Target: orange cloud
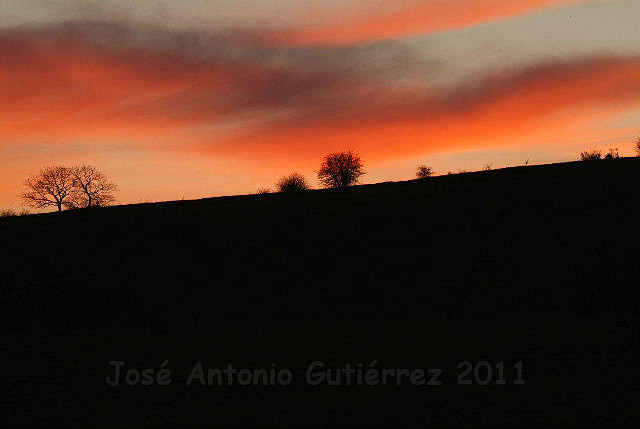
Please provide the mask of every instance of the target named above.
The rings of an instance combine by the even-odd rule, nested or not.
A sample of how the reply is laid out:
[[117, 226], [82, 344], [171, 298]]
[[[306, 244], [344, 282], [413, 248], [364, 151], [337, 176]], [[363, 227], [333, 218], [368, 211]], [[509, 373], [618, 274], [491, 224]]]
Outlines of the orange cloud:
[[262, 129], [252, 135], [245, 135], [224, 145], [203, 145], [198, 148], [214, 152], [229, 151], [256, 159], [314, 160], [324, 152], [349, 148], [360, 151], [370, 160], [379, 161], [403, 158], [429, 153], [464, 149], [474, 150], [517, 145], [544, 137], [553, 141], [567, 139], [567, 134], [640, 106], [640, 57], [623, 58], [594, 58], [541, 65], [522, 70], [497, 73], [470, 85], [436, 91], [421, 92], [414, 89], [401, 90], [378, 87], [376, 91], [353, 99], [345, 106], [337, 106], [330, 116], [288, 121]]
[[[0, 34], [0, 52], [5, 60], [0, 65], [3, 89], [0, 95], [0, 115], [4, 118], [0, 130], [0, 143], [14, 139], [26, 140], [46, 137], [50, 140], [69, 138], [111, 138], [156, 136], [191, 123], [193, 119], [180, 113], [180, 106], [172, 105], [171, 100], [192, 93], [200, 93], [223, 87], [230, 80], [255, 71], [246, 66], [232, 63], [220, 65], [216, 63], [136, 46], [125, 48], [102, 46], [82, 32], [45, 29], [41, 31], [6, 31]], [[216, 109], [210, 105], [207, 114], [209, 120], [215, 118]]]
[[[557, 115], [598, 108], [603, 116], [611, 109], [640, 101], [640, 61], [637, 57], [595, 58], [553, 63], [496, 73], [453, 88], [401, 85], [390, 86], [370, 69], [354, 72], [350, 65], [352, 51], [333, 59], [340, 67], [307, 68], [304, 60], [280, 63], [270, 60], [273, 52], [266, 48], [251, 47], [247, 53], [230, 55], [219, 52], [215, 44], [207, 45], [208, 50], [192, 55], [167, 43], [140, 45], [104, 40], [104, 33], [122, 34], [123, 27], [100, 29], [85, 26], [33, 31], [6, 31], [0, 34], [0, 52], [7, 61], [0, 64], [3, 88], [0, 98], [0, 147], [17, 141], [118, 140], [147, 144], [159, 141], [177, 147], [246, 156], [285, 152], [292, 154], [319, 153], [329, 144], [337, 148], [349, 146], [395, 158], [432, 150], [475, 145], [473, 141], [496, 142], [517, 138], [519, 134], [551, 126], [560, 129], [575, 118]], [[183, 41], [188, 34], [169, 35]]]
[[285, 44], [298, 45], [329, 45], [372, 42], [431, 33], [462, 28], [521, 15], [545, 8], [570, 4], [581, 0], [398, 0], [387, 6], [379, 5], [375, 12], [346, 13], [347, 18], [337, 22], [332, 22], [316, 27], [294, 29], [286, 31], [267, 33], [265, 39]]

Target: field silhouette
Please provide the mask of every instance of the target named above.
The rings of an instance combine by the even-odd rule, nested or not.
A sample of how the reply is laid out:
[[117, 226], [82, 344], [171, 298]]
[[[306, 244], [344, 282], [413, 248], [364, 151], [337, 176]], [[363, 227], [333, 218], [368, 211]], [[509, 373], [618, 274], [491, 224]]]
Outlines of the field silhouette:
[[[161, 423], [334, 424], [562, 424], [639, 423], [638, 394], [640, 247], [638, 236], [640, 205], [640, 158], [620, 159], [511, 168], [345, 188], [110, 207], [0, 219], [0, 232], [6, 252], [2, 262], [2, 317], [5, 393], [2, 402], [13, 408], [9, 423], [87, 423], [156, 425]], [[140, 368], [157, 368], [167, 358], [177, 381], [187, 374], [195, 361], [252, 368], [275, 363], [301, 372], [313, 360], [324, 360], [329, 366], [376, 360], [390, 367], [425, 368], [435, 365], [449, 369], [442, 388], [391, 387], [375, 388], [287, 386], [267, 389], [231, 387], [188, 388], [176, 381], [170, 388], [108, 387], [103, 378], [112, 374], [108, 362], [119, 358]], [[523, 362], [526, 385], [459, 386], [457, 363], [461, 361]]]

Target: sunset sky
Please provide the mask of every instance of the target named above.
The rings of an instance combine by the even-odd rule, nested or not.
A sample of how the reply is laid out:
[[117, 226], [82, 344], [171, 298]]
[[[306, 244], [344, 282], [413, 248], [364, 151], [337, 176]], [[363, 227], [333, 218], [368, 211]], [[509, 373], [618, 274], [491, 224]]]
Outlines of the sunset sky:
[[583, 149], [618, 147], [622, 155], [633, 155], [633, 143], [640, 135], [640, 0], [45, 0], [0, 0], [0, 209], [19, 206], [23, 178], [47, 165], [94, 164], [119, 185], [118, 200], [122, 203], [181, 199], [254, 192], [259, 187], [271, 187], [280, 176], [297, 170], [313, 180], [322, 156], [334, 150], [356, 150], [366, 162], [365, 183], [413, 178], [417, 164], [430, 164], [438, 174], [460, 169], [479, 170], [489, 163], [496, 167], [574, 160]]

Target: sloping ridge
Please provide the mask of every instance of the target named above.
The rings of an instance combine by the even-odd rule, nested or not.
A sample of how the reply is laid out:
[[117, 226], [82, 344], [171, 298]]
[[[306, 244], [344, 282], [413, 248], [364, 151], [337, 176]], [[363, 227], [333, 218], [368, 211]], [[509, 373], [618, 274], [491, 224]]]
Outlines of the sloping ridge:
[[9, 250], [2, 279], [3, 303], [10, 316], [46, 318], [60, 325], [83, 319], [83, 327], [115, 322], [112, 314], [118, 313], [118, 323], [169, 323], [174, 319], [194, 318], [201, 321], [231, 318], [359, 318], [382, 317], [422, 318], [455, 313], [469, 318], [490, 313], [549, 312], [572, 313], [636, 311], [639, 277], [637, 228], [640, 205], [640, 162], [637, 158], [515, 168], [437, 177], [430, 179], [290, 194], [254, 195], [126, 206], [11, 219], [0, 222], [0, 231]]

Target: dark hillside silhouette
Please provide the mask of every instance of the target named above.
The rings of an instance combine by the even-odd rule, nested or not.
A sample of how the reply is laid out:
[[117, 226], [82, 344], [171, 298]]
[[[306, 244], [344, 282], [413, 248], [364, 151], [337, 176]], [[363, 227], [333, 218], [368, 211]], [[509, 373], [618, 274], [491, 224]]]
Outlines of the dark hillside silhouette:
[[[640, 374], [638, 368], [640, 275], [637, 215], [640, 210], [640, 159], [629, 158], [608, 162], [583, 162], [493, 170], [412, 181], [323, 190], [136, 205], [0, 219], [0, 233], [9, 252], [3, 259], [1, 320], [8, 368], [16, 369], [3, 379], [25, 389], [15, 400], [41, 418], [82, 425], [99, 418], [102, 424], [170, 424], [187, 415], [190, 423], [237, 423], [238, 416], [253, 424], [277, 424], [283, 418], [303, 424], [429, 424], [457, 422], [464, 425], [551, 422], [578, 425], [640, 422], [632, 400]], [[332, 368], [376, 360], [379, 368], [445, 368], [441, 387], [310, 387], [303, 384], [267, 388], [203, 386], [186, 387], [185, 378], [197, 360], [212, 367], [256, 368], [271, 365], [293, 368], [297, 380], [304, 380], [306, 364], [320, 359]], [[458, 361], [504, 361], [507, 369], [522, 360], [526, 385], [457, 385]], [[112, 374], [107, 361], [119, 359], [136, 368], [158, 368], [166, 358], [175, 382], [170, 386], [107, 387], [103, 378]], [[55, 241], [55, 253], [41, 241], [53, 231], [64, 231], [64, 240]], [[87, 397], [104, 398], [89, 404]]]

